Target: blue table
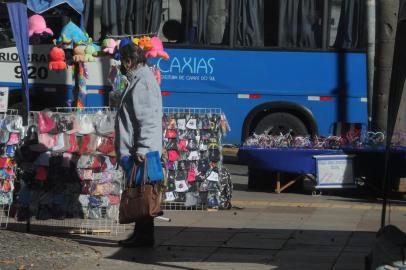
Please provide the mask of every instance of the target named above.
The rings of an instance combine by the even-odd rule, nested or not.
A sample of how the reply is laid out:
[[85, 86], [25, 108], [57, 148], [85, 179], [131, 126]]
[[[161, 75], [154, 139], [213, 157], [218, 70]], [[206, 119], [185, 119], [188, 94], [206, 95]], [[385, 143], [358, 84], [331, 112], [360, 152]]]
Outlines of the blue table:
[[[291, 173], [303, 175], [306, 174], [316, 174], [316, 160], [313, 156], [320, 155], [354, 155], [354, 176], [358, 177], [362, 176], [367, 177], [384, 178], [384, 172], [385, 149], [368, 147], [362, 148], [321, 149], [285, 148], [272, 148], [268, 149], [249, 147], [240, 147], [238, 154], [239, 159], [251, 169], [257, 169], [278, 172], [277, 177], [277, 183], [276, 192], [280, 192], [298, 180], [298, 179], [293, 180], [283, 187], [280, 186], [280, 173]], [[390, 166], [390, 172], [393, 177], [402, 177], [406, 176], [406, 148], [391, 149]]]

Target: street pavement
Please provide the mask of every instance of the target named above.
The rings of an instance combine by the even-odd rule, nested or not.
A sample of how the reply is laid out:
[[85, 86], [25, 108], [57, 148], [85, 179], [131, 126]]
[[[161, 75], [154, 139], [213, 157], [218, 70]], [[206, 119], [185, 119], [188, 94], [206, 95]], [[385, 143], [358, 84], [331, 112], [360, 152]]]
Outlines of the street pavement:
[[[59, 241], [64, 241], [67, 247], [77, 245], [76, 252], [71, 253], [59, 261], [67, 269], [77, 270], [108, 269], [212, 269], [326, 269], [339, 270], [364, 269], [364, 259], [373, 247], [376, 233], [380, 226], [381, 208], [381, 201], [363, 192], [361, 197], [354, 192], [327, 193], [321, 196], [313, 196], [308, 193], [293, 190], [280, 194], [265, 190], [255, 191], [247, 191], [247, 168], [241, 165], [226, 165], [230, 169], [235, 187], [233, 195], [233, 209], [221, 211], [166, 211], [165, 216], [171, 218], [171, 222], [156, 221], [156, 245], [152, 248], [122, 248], [117, 245], [117, 240], [125, 238], [132, 232], [130, 226], [125, 232], [111, 235], [59, 235]], [[389, 216], [391, 223], [406, 231], [406, 204], [396, 202], [391, 204]], [[26, 265], [24, 269], [61, 269], [59, 268], [39, 268], [35, 266]], [[87, 253], [84, 259], [76, 254]], [[0, 269], [5, 269], [0, 259]], [[60, 249], [57, 244], [54, 249]]]

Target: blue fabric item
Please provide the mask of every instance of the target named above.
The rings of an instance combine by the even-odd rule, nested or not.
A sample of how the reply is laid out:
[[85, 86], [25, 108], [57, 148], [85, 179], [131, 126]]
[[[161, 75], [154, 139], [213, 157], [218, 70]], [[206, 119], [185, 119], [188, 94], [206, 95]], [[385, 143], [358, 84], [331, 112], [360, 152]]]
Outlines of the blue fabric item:
[[[367, 176], [382, 177], [384, 172], [385, 153], [384, 148], [373, 147], [355, 148], [344, 148], [339, 150], [327, 149], [309, 149], [287, 148], [279, 148], [267, 149], [248, 147], [241, 147], [238, 152], [238, 156], [240, 160], [251, 168], [262, 170], [302, 174], [316, 174], [316, 159], [312, 156], [319, 155], [333, 155], [354, 154], [354, 170], [355, 176]], [[395, 176], [403, 177], [406, 176], [406, 148], [397, 148], [391, 150], [390, 162], [391, 173]]]
[[119, 46], [119, 48], [121, 48], [127, 45], [132, 43], [132, 40], [129, 38], [125, 38], [121, 40]]
[[97, 207], [101, 205], [102, 203], [102, 199], [99, 197], [94, 196], [90, 196], [89, 199], [89, 206], [92, 207]]
[[147, 166], [147, 172], [148, 178], [150, 182], [157, 182], [162, 181], [164, 177], [163, 172], [162, 166], [160, 158], [160, 155], [158, 151], [151, 151], [146, 154]]
[[294, 149], [290, 148], [272, 149], [267, 149], [243, 147], [239, 149], [238, 155], [239, 159], [248, 165], [249, 167], [273, 171], [277, 171], [291, 173], [316, 173], [316, 164], [313, 155], [338, 154], [343, 154], [342, 151], [337, 150], [317, 149]]
[[132, 156], [123, 156], [120, 160], [120, 164], [124, 171], [126, 177], [129, 177], [131, 173], [131, 171], [133, 164], [133, 160]]
[[[132, 168], [134, 165], [134, 160], [132, 156], [123, 156], [120, 160], [120, 165], [121, 165], [123, 169], [125, 174], [125, 178], [127, 179], [127, 186], [129, 183], [129, 178], [131, 175]], [[135, 183], [136, 185], [140, 185], [142, 180], [142, 177], [144, 169], [144, 163], [141, 163], [137, 165], [137, 169]], [[131, 181], [134, 181], [132, 178]]]
[[7, 3], [7, 6], [13, 34], [19, 56], [20, 63], [22, 68], [22, 84], [23, 84], [26, 101], [26, 111], [29, 112], [30, 110], [29, 92], [28, 81], [28, 50], [29, 42], [28, 27], [27, 6], [22, 3], [15, 2], [13, 3]]
[[81, 16], [84, 9], [84, 7], [83, 0], [27, 0], [27, 7], [33, 11], [39, 14], [57, 6], [61, 4], [62, 4], [66, 3], [78, 12]]
[[143, 178], [144, 173], [144, 169], [145, 165], [144, 162], [137, 164], [137, 169], [136, 173], [135, 180], [136, 185], [141, 185]]

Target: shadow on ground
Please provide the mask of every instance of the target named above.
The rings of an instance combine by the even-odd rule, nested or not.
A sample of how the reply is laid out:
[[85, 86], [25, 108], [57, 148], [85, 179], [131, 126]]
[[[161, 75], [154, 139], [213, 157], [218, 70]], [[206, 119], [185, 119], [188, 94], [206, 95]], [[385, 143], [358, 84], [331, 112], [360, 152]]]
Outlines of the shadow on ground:
[[[160, 267], [171, 267], [171, 269], [201, 269], [194, 264], [226, 263], [230, 263], [241, 268], [245, 264], [255, 264], [258, 268], [276, 266], [272, 269], [363, 269], [365, 256], [371, 251], [375, 240], [375, 232], [362, 232], [327, 230], [265, 229], [245, 228], [218, 228], [167, 226], [156, 226], [156, 245], [152, 248], [122, 248], [118, 247], [116, 240], [108, 236], [95, 236], [59, 234], [58, 237], [66, 238], [91, 247], [110, 250], [109, 254], [104, 254], [104, 259], [110, 260], [110, 265], [114, 265], [114, 261], [124, 261]], [[32, 227], [32, 233], [44, 235], [44, 231], [47, 227]], [[191, 263], [185, 267], [184, 263]]]

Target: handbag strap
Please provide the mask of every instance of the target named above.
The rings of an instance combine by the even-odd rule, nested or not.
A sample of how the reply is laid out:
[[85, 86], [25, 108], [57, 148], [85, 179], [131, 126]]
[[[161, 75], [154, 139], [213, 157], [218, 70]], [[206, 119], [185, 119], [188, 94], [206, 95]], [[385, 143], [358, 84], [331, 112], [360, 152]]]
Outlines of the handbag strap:
[[145, 157], [144, 162], [144, 168], [142, 180], [142, 185], [145, 185], [147, 182], [148, 174], [147, 169], [148, 169], [147, 165], [148, 161], [147, 157]]
[[[133, 187], [135, 187], [137, 173], [137, 169], [138, 167], [134, 161], [131, 171], [131, 173], [128, 181], [128, 179], [127, 178], [127, 184], [126, 186], [130, 188]], [[144, 186], [147, 182], [148, 175], [147, 172], [147, 159], [146, 157], [143, 163], [144, 168], [142, 177], [141, 186]], [[130, 183], [128, 183], [129, 180]]]
[[135, 185], [136, 178], [135, 180], [137, 170], [137, 166], [135, 162], [133, 162], [133, 166], [132, 167], [130, 176], [127, 180], [127, 184], [126, 186], [130, 188], [133, 187], [132, 185], [136, 186]]

